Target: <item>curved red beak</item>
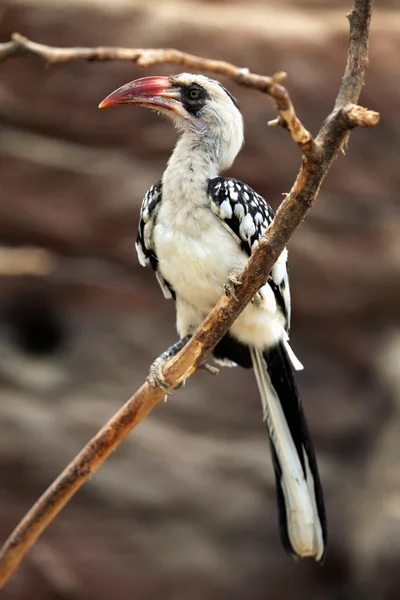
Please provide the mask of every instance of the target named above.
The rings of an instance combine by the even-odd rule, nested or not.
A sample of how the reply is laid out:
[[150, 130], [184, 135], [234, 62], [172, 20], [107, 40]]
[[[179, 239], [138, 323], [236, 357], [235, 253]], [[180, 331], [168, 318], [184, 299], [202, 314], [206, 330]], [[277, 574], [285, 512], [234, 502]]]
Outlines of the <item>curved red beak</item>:
[[157, 76], [141, 78], [128, 83], [122, 86], [110, 94], [99, 104], [99, 108], [104, 108], [120, 104], [133, 104], [143, 106], [160, 110], [164, 109], [178, 114], [184, 116], [182, 104], [179, 102], [180, 96], [180, 90], [172, 84], [168, 77]]

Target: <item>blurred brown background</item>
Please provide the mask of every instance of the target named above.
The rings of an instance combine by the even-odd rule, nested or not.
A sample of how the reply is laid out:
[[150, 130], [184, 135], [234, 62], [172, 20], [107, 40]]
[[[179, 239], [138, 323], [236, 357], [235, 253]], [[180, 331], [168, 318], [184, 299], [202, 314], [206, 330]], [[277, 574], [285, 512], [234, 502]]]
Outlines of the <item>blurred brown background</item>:
[[[399, 598], [400, 520], [400, 389], [399, 276], [400, 254], [399, 187], [400, 3], [385, 1], [376, 8], [372, 25], [370, 65], [361, 103], [382, 113], [377, 129], [354, 131], [346, 154], [333, 165], [318, 202], [290, 244], [293, 303], [293, 346], [307, 368], [298, 377], [319, 459], [325, 491], [330, 531], [329, 553], [323, 569], [310, 561], [294, 562], [284, 554], [278, 537], [273, 476], [257, 391], [250, 371], [224, 370], [217, 379], [200, 373], [144, 421], [65, 509], [28, 556], [1, 595], [5, 600], [186, 599], [354, 600]], [[140, 202], [147, 188], [159, 178], [177, 136], [170, 125], [148, 111], [127, 107], [99, 112], [96, 104], [116, 87], [141, 75], [177, 72], [172, 66], [144, 72], [129, 63], [72, 63], [49, 68], [32, 58], [14, 58], [0, 65], [0, 369], [0, 534], [3, 541], [31, 504], [83, 445], [144, 380], [152, 360], [176, 339], [173, 304], [164, 300], [152, 273], [138, 266], [134, 246]], [[332, 107], [346, 61], [348, 1], [237, 2], [112, 0], [8, 0], [0, 9], [0, 41], [17, 31], [43, 43], [68, 46], [115, 45], [138, 47], [174, 47], [211, 57], [225, 59], [268, 75], [283, 69], [299, 115], [314, 134]], [[246, 145], [230, 173], [250, 184], [276, 206], [295, 178], [301, 156], [285, 131], [266, 126], [276, 113], [269, 98], [225, 82], [239, 99], [246, 123]], [[11, 260], [8, 248], [28, 249], [28, 255]]]

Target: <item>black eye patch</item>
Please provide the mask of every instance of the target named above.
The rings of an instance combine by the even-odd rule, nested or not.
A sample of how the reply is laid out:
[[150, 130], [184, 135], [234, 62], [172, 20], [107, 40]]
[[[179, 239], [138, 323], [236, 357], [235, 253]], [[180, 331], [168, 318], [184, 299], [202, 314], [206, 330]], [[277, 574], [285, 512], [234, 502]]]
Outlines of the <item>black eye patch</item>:
[[208, 95], [205, 89], [199, 85], [194, 83], [188, 86], [182, 86], [181, 91], [181, 100], [184, 107], [188, 112], [194, 115], [197, 115], [199, 111], [203, 108], [207, 100]]

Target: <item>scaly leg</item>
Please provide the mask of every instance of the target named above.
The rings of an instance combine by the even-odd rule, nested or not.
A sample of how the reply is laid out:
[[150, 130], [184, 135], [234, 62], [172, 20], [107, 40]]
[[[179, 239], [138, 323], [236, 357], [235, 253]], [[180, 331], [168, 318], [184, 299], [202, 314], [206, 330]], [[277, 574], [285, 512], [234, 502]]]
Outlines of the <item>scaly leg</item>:
[[188, 335], [179, 340], [159, 356], [152, 364], [149, 371], [148, 380], [152, 389], [159, 387], [167, 394], [171, 394], [168, 384], [163, 374], [163, 367], [166, 361], [175, 356], [186, 344], [192, 336]]
[[[158, 387], [167, 394], [171, 394], [172, 392], [169, 388], [168, 384], [163, 374], [163, 367], [166, 361], [173, 357], [184, 347], [191, 337], [191, 335], [188, 335], [179, 340], [159, 356], [152, 364], [149, 371], [148, 379], [150, 386], [154, 389]], [[214, 375], [219, 373], [219, 369], [206, 363], [202, 367], [202, 368]], [[183, 384], [180, 384], [176, 387], [179, 387]]]

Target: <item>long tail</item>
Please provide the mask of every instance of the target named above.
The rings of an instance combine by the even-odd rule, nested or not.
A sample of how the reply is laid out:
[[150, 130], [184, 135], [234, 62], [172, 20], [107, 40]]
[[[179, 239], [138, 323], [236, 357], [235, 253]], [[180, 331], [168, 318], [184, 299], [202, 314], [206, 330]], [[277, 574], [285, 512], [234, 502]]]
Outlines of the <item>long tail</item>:
[[276, 478], [279, 519], [282, 543], [289, 553], [298, 557], [314, 557], [318, 562], [323, 560], [326, 548], [326, 521], [322, 489], [319, 477], [316, 460], [301, 403], [294, 379], [292, 367], [284, 343], [264, 352], [251, 348], [251, 356], [263, 406], [264, 418], [268, 428]]

